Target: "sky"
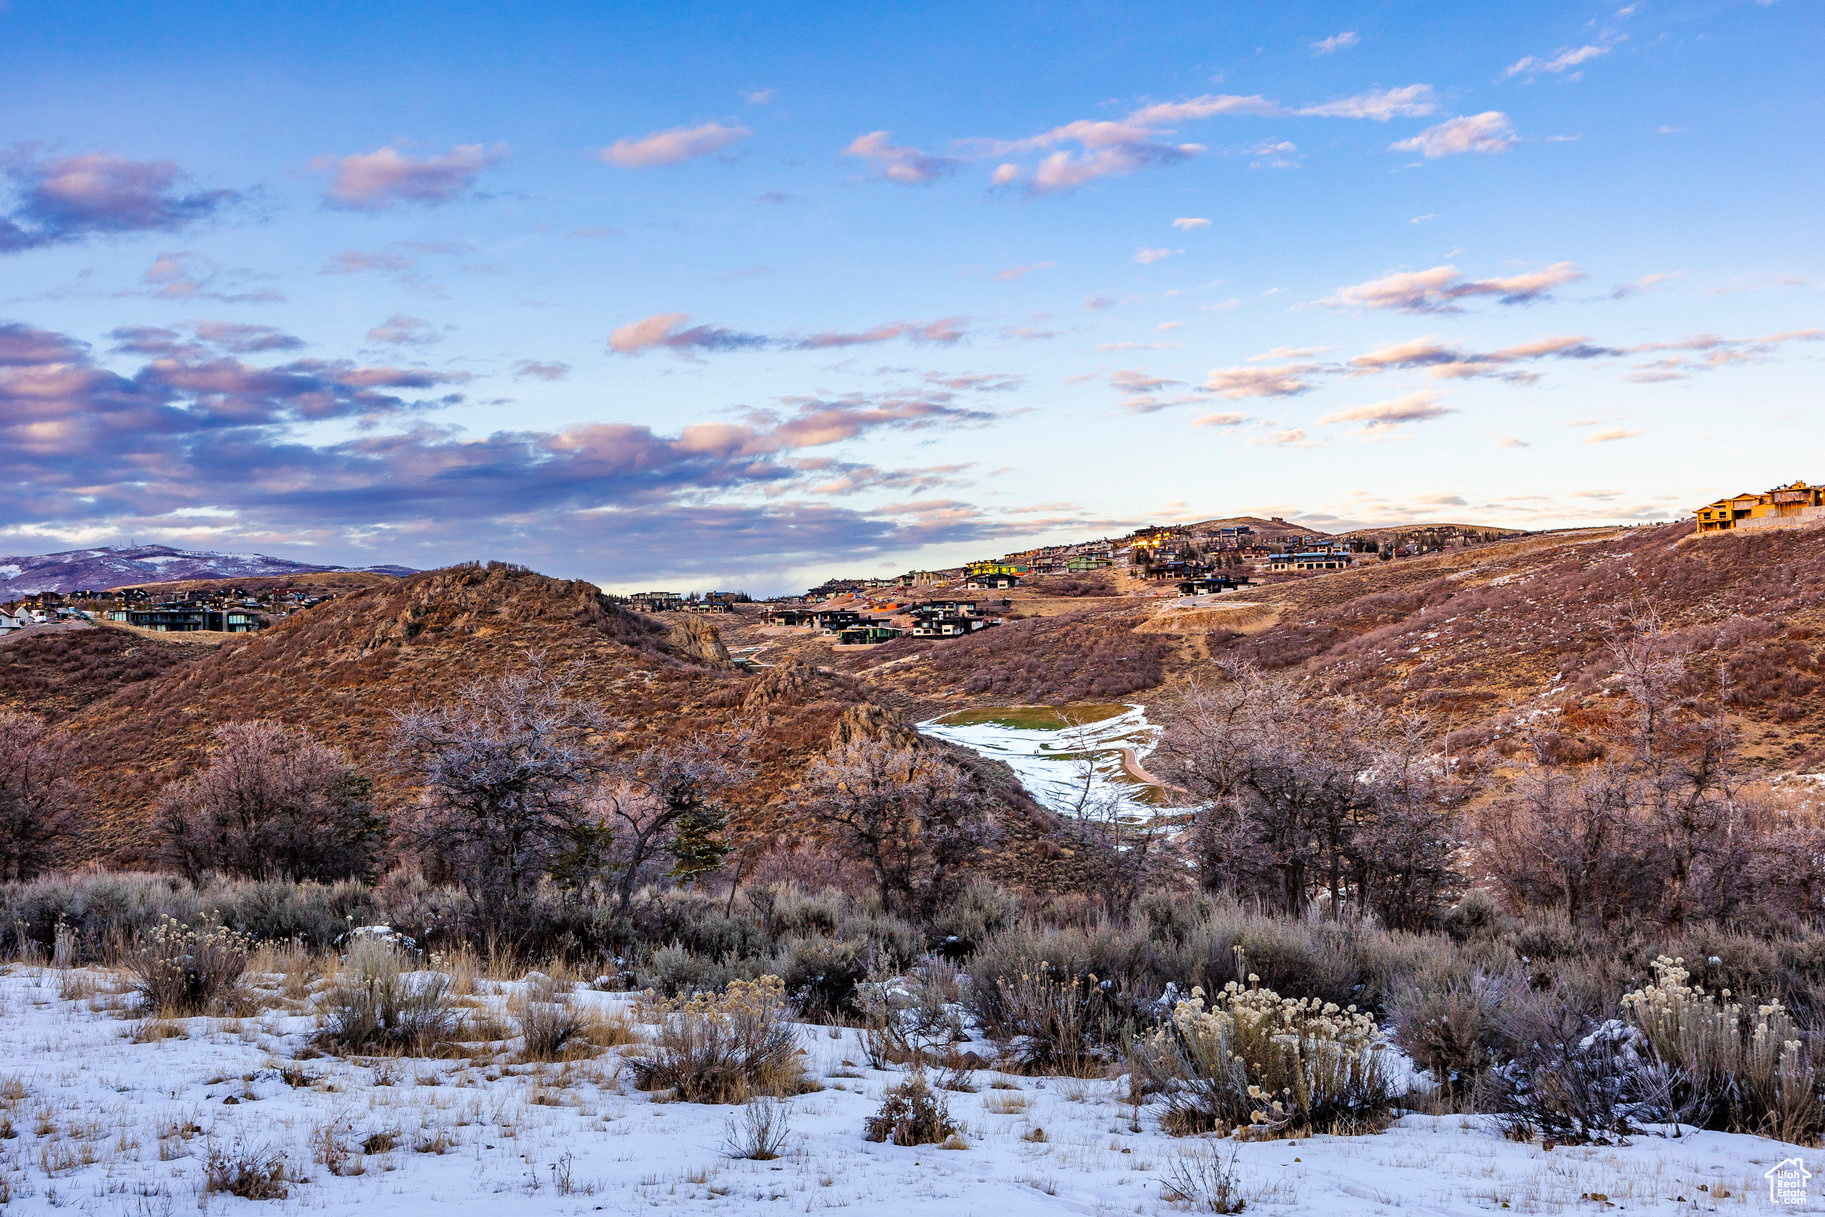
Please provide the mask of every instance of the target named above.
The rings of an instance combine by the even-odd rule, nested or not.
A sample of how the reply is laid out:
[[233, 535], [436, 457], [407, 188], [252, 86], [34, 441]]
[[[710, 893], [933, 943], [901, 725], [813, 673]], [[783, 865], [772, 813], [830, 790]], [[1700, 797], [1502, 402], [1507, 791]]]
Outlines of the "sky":
[[508, 560], [611, 588], [792, 590], [834, 575], [888, 574], [1166, 522], [1276, 514], [1326, 530], [1436, 520], [1531, 528], [1673, 519], [1722, 494], [1823, 477], [1825, 14], [1817, 0], [1660, 0], [1527, 4], [242, 4], [0, 0], [0, 528], [0, 552], [33, 553], [133, 540], [354, 564]]

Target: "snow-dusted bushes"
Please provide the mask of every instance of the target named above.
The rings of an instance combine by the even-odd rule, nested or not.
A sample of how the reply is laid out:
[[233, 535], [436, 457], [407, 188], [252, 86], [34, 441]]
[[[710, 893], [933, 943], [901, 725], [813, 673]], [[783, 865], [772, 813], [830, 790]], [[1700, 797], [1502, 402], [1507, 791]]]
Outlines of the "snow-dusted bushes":
[[121, 961], [131, 978], [132, 990], [140, 997], [146, 1012], [161, 1017], [181, 1017], [230, 1012], [236, 1005], [251, 946], [249, 938], [218, 926], [189, 929], [167, 918], [126, 948]]
[[391, 939], [366, 935], [356, 940], [336, 981], [318, 1009], [320, 1043], [332, 1049], [351, 1052], [401, 1051], [422, 1055], [453, 1036], [460, 1026], [460, 1015], [452, 996], [452, 977], [440, 972], [415, 970], [416, 961]]
[[554, 1061], [560, 1059], [583, 1037], [589, 1022], [572, 998], [571, 986], [543, 974], [533, 974], [524, 981], [521, 990], [508, 1003], [508, 1012], [519, 1034], [523, 1059], [537, 1061]]
[[1661, 1118], [1675, 1118], [1726, 1131], [1757, 1133], [1793, 1143], [1814, 1144], [1825, 1131], [1825, 1104], [1820, 1100], [1820, 1080], [1806, 1036], [1780, 1000], [1739, 999], [1726, 989], [1716, 995], [1692, 984], [1683, 959], [1662, 956], [1654, 961], [1655, 981], [1625, 995], [1622, 1002], [1630, 1025], [1639, 1032], [1646, 1059], [1661, 1069]]
[[763, 976], [753, 981], [731, 980], [724, 993], [652, 1001], [659, 1024], [646, 1051], [632, 1060], [635, 1083], [642, 1090], [673, 1090], [681, 1101], [738, 1104], [758, 1095], [783, 1096], [799, 1092], [804, 1082], [796, 1031], [790, 1019], [783, 983], [776, 976]]
[[945, 1144], [960, 1135], [958, 1126], [951, 1116], [946, 1098], [929, 1086], [922, 1068], [916, 1068], [906, 1080], [889, 1087], [885, 1092], [881, 1108], [865, 1122], [864, 1135], [867, 1140], [905, 1146]]
[[1393, 990], [1386, 1004], [1395, 1044], [1411, 1057], [1416, 1066], [1431, 1073], [1446, 1100], [1457, 1100], [1474, 1091], [1477, 1082], [1498, 1058], [1503, 1009], [1510, 993], [1525, 982], [1514, 974], [1491, 974], [1475, 968], [1466, 976], [1424, 976]]
[[1154, 1059], [1169, 1065], [1174, 1075], [1167, 1080], [1165, 1128], [1179, 1134], [1240, 1129], [1272, 1134], [1295, 1130], [1347, 1134], [1377, 1131], [1390, 1122], [1397, 1097], [1378, 1040], [1380, 1031], [1372, 1015], [1315, 999], [1283, 997], [1251, 976], [1247, 985], [1232, 981], [1208, 1004], [1201, 988], [1175, 1006], [1168, 1022], [1153, 1035]]

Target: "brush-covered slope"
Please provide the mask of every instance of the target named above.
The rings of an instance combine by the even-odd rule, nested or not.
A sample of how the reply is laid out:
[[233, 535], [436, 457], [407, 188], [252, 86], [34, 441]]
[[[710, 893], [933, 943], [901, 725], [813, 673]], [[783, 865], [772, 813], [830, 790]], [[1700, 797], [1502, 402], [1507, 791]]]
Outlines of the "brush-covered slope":
[[148, 855], [147, 816], [160, 786], [201, 761], [216, 724], [264, 717], [307, 728], [320, 739], [345, 749], [375, 782], [383, 805], [397, 807], [407, 795], [385, 766], [394, 713], [413, 705], [446, 703], [464, 683], [524, 665], [534, 655], [549, 670], [569, 673], [573, 695], [601, 703], [623, 723], [622, 744], [714, 731], [739, 720], [757, 726], [753, 755], [766, 777], [740, 796], [754, 810], [791, 783], [807, 761], [844, 733], [904, 730], [904, 724], [850, 682], [814, 668], [773, 669], [756, 678], [733, 667], [713, 629], [698, 621], [667, 622], [623, 610], [590, 584], [556, 580], [514, 567], [497, 565], [435, 571], [354, 591], [252, 637], [237, 638], [93, 699], [66, 720], [85, 740], [86, 781], [94, 796], [96, 829], [90, 851], [133, 862]]

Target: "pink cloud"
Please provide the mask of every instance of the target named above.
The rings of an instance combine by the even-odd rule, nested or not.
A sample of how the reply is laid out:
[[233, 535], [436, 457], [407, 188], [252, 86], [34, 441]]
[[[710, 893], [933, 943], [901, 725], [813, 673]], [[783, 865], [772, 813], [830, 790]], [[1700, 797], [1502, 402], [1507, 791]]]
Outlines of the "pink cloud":
[[1505, 151], [1517, 141], [1509, 119], [1503, 112], [1487, 111], [1476, 115], [1454, 118], [1426, 129], [1416, 136], [1390, 145], [1390, 150], [1415, 151], [1430, 159], [1472, 152], [1489, 153]]
[[1539, 270], [1477, 280], [1466, 280], [1454, 265], [1439, 266], [1420, 271], [1397, 273], [1343, 288], [1321, 302], [1336, 307], [1351, 307], [1419, 312], [1458, 312], [1457, 300], [1478, 296], [1496, 296], [1502, 304], [1530, 303], [1547, 295], [1552, 289], [1584, 278], [1584, 272], [1573, 263], [1562, 261]]
[[336, 158], [322, 157], [313, 162], [313, 168], [333, 174], [325, 200], [331, 206], [354, 210], [381, 211], [398, 204], [436, 205], [448, 202], [471, 190], [479, 174], [497, 163], [507, 152], [506, 146], [459, 145], [444, 155], [414, 158], [390, 144], [368, 153]]
[[903, 185], [926, 185], [955, 170], [961, 164], [957, 160], [927, 153], [915, 147], [891, 144], [888, 131], [880, 130], [857, 137], [844, 150], [844, 155], [868, 161], [878, 176]]
[[714, 121], [655, 132], [642, 137], [620, 139], [600, 153], [605, 161], [624, 168], [643, 168], [673, 164], [713, 154], [752, 135], [750, 129], [737, 125], [728, 127]]

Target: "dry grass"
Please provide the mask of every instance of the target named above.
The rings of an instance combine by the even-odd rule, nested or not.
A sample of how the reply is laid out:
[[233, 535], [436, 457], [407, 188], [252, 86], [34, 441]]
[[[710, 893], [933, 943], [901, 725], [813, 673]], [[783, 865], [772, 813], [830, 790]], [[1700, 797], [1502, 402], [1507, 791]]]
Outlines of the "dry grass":
[[659, 1005], [659, 1027], [645, 1051], [633, 1061], [635, 1084], [642, 1090], [673, 1090], [684, 1102], [741, 1103], [759, 1095], [784, 1096], [799, 1092], [805, 1084], [795, 1029], [785, 1002], [783, 983], [775, 976], [764, 976], [755, 981], [731, 981], [724, 995], [706, 995]]

